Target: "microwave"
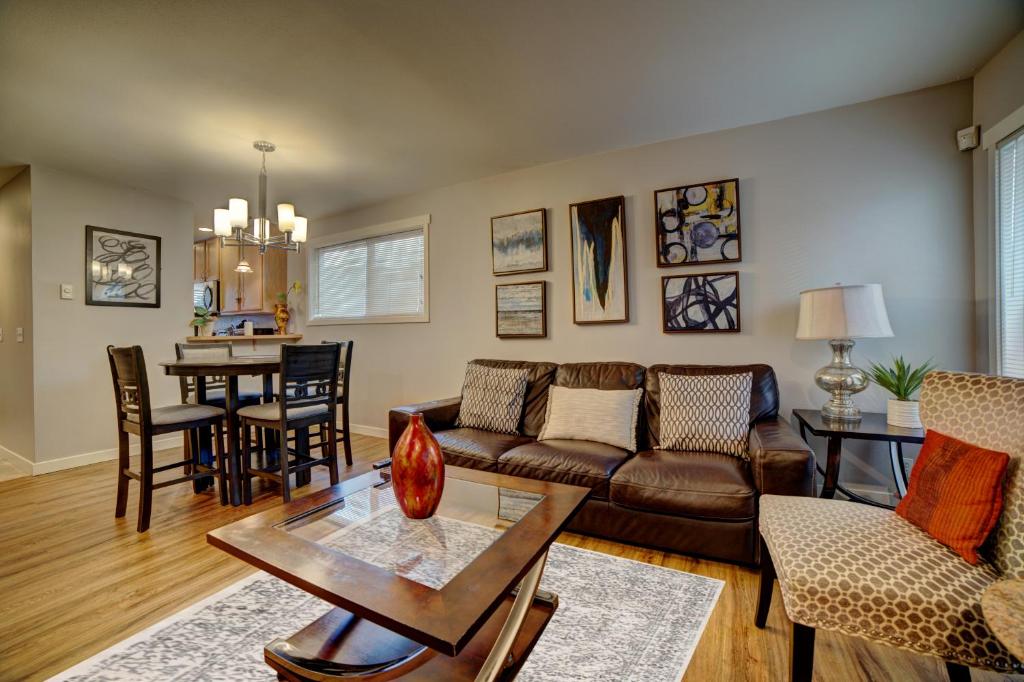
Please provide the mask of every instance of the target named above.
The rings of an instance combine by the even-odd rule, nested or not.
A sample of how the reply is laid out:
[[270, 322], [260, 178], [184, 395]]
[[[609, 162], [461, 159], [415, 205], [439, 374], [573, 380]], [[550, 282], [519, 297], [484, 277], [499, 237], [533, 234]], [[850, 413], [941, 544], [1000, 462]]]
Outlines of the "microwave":
[[207, 308], [211, 313], [218, 314], [220, 311], [220, 301], [219, 280], [211, 280], [203, 282], [195, 282], [193, 286], [193, 306], [201, 306]]

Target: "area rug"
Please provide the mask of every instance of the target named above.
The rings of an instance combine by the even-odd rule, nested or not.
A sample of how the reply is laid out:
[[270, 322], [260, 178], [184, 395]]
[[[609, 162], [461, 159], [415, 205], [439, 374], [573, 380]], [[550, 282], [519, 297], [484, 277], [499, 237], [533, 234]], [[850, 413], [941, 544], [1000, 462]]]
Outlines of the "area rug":
[[[721, 581], [555, 543], [551, 549], [541, 588], [559, 594], [559, 608], [517, 678], [524, 682], [549, 682], [569, 680], [675, 682], [682, 677], [723, 587]], [[329, 610], [330, 605], [262, 571], [236, 583], [56, 676], [55, 680], [82, 682], [152, 681], [273, 682], [277, 677], [263, 661], [263, 646], [274, 638], [289, 636]]]

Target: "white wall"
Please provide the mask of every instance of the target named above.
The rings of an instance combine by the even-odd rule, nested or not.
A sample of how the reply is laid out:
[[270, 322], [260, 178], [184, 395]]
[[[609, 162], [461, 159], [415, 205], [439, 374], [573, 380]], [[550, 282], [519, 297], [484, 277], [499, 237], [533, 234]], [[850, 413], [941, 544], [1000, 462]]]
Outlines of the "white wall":
[[[0, 450], [0, 459], [6, 459], [24, 471], [34, 456], [33, 409], [33, 386], [31, 258], [31, 184], [30, 171], [26, 167], [0, 188], [0, 293], [0, 326], [3, 336], [0, 346]], [[24, 329], [24, 341], [19, 343], [16, 337], [17, 327]]]
[[[312, 237], [430, 213], [430, 324], [307, 326], [305, 343], [339, 337], [355, 339], [352, 417], [357, 424], [384, 428], [389, 406], [458, 394], [465, 362], [477, 356], [557, 361], [626, 360], [647, 364], [768, 362], [779, 375], [784, 409], [821, 404], [827, 396], [813, 386], [813, 372], [830, 359], [826, 343], [794, 341], [799, 290], [837, 282], [882, 282], [896, 338], [859, 341], [854, 357], [862, 364], [901, 353], [916, 363], [934, 357], [943, 368], [973, 369], [970, 155], [956, 151], [954, 131], [971, 123], [971, 81], [960, 83], [793, 118], [571, 160], [412, 195], [361, 210], [310, 222]], [[655, 268], [653, 189], [736, 176], [740, 178], [743, 262], [735, 265], [662, 269]], [[572, 323], [568, 203], [625, 194], [631, 319], [628, 324], [579, 326]], [[659, 278], [664, 274], [740, 269], [743, 333], [666, 335], [661, 331]], [[498, 278], [490, 274], [489, 217], [539, 207], [548, 208], [550, 272]], [[500, 340], [494, 337], [494, 284], [539, 279], [548, 280], [549, 338], [542, 340]], [[864, 408], [884, 410], [883, 395], [874, 388], [857, 400]], [[291, 275], [304, 279], [304, 259], [292, 256]]]
[[[106, 345], [141, 345], [145, 351], [154, 406], [180, 402], [177, 380], [164, 376], [157, 362], [174, 358], [173, 343], [187, 334], [191, 308], [193, 222], [191, 204], [88, 178], [34, 165], [32, 169], [32, 261], [35, 373], [35, 459], [37, 472], [112, 457], [116, 439], [113, 389], [105, 349]], [[84, 299], [85, 229], [86, 224], [162, 236], [162, 307], [156, 309], [86, 306]], [[74, 284], [74, 299], [69, 301], [59, 299], [59, 283]]]
[[[990, 334], [991, 317], [994, 313], [994, 251], [991, 206], [993, 199], [993, 163], [992, 150], [979, 147], [973, 153], [973, 205], [975, 285], [976, 303], [975, 313], [976, 347], [976, 365], [980, 371], [995, 371], [994, 336]], [[1024, 32], [1021, 32], [997, 54], [975, 75], [973, 98], [973, 124], [981, 126], [982, 134], [1024, 105]]]

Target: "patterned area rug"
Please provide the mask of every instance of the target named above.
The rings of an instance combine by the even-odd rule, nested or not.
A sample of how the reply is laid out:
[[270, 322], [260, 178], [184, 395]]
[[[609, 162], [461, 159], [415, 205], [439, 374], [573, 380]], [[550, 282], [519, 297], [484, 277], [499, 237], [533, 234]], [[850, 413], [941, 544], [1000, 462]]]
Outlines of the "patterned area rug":
[[[551, 549], [541, 588], [558, 593], [560, 606], [517, 679], [526, 682], [549, 682], [569, 680], [675, 682], [681, 679], [723, 587], [721, 581], [555, 543]], [[273, 638], [289, 636], [331, 609], [329, 604], [261, 571], [166, 619], [53, 678], [78, 682], [172, 681], [236, 682], [246, 680], [273, 682], [277, 677], [263, 661], [263, 646]]]

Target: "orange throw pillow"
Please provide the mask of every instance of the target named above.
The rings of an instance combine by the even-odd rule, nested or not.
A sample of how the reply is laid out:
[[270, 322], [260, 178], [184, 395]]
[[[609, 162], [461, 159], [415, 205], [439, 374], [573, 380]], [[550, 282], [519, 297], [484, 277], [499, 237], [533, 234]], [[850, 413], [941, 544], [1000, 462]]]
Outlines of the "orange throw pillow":
[[910, 477], [907, 494], [896, 507], [896, 513], [922, 529], [937, 540], [955, 551], [970, 563], [975, 565], [981, 562], [978, 550], [996, 525], [1003, 507], [1003, 482], [1009, 459], [1008, 454], [981, 448], [934, 431], [928, 431]]

